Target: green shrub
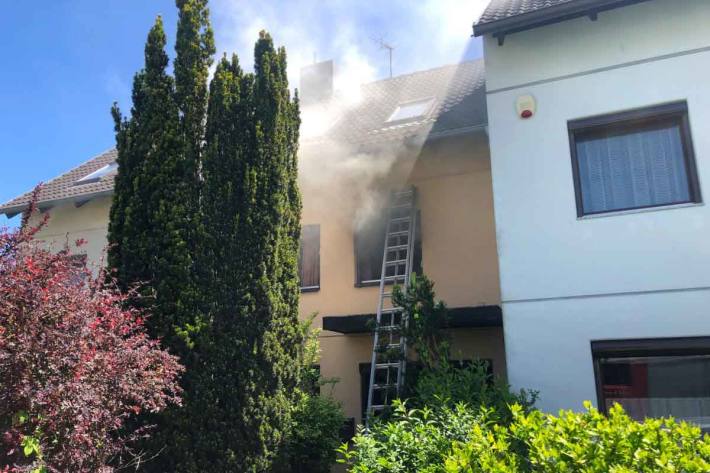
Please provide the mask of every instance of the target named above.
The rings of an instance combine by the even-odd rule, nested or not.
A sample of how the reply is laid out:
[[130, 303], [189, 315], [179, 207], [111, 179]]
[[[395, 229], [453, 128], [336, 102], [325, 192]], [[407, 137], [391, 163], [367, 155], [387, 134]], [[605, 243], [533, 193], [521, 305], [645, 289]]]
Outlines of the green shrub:
[[417, 364], [413, 364], [408, 373], [404, 398], [409, 399], [409, 404], [416, 407], [433, 406], [444, 403], [451, 407], [463, 402], [475, 410], [481, 406], [492, 407], [502, 422], [510, 421], [509, 405], [518, 404], [527, 409], [532, 408], [538, 393], [522, 390], [518, 393], [512, 393], [506, 382], [495, 378], [489, 372], [487, 363], [479, 360], [469, 365], [463, 365], [451, 359], [451, 344], [450, 335], [446, 330], [449, 323], [449, 313], [445, 303], [436, 299], [433, 282], [425, 275], [417, 275], [413, 274], [405, 292], [400, 286], [395, 286], [393, 293], [395, 306], [401, 306], [408, 317], [408, 323], [404, 332], [411, 350], [416, 354]]
[[534, 410], [527, 412], [520, 406], [511, 406], [512, 419], [509, 426], [497, 422], [498, 415], [490, 409], [473, 410], [462, 404], [431, 409], [407, 409], [400, 402], [389, 422], [375, 424], [369, 433], [359, 432], [350, 446], [342, 445], [339, 450], [342, 457], [339, 461], [348, 465], [352, 473], [393, 473], [408, 472], [437, 473], [626, 473], [705, 473], [710, 471], [710, 436], [704, 436], [698, 427], [671, 419], [649, 419], [638, 423], [629, 417], [619, 405], [614, 406], [606, 416], [587, 403], [585, 412], [563, 411], [557, 416]]
[[420, 472], [427, 473], [626, 473], [705, 473], [710, 471], [710, 436], [704, 436], [698, 427], [671, 419], [649, 419], [641, 423], [634, 421], [616, 404], [606, 416], [587, 404], [585, 412], [562, 411], [557, 417], [534, 410], [527, 412], [520, 406], [511, 407], [511, 422], [508, 426], [498, 422], [499, 415], [489, 409], [473, 410], [460, 404], [454, 407], [444, 406], [433, 411], [425, 408], [407, 411], [400, 404], [389, 422], [374, 425], [367, 436], [361, 431], [353, 441], [351, 448], [341, 446], [342, 462], [348, 464], [352, 473], [370, 473]]
[[336, 450], [340, 444], [340, 432], [346, 419], [339, 403], [329, 396], [316, 394], [303, 393], [291, 414], [293, 424], [289, 439], [286, 443], [284, 454], [280, 467], [274, 470], [278, 472], [299, 473], [329, 473], [331, 465], [336, 461]]
[[388, 422], [375, 422], [367, 433], [361, 430], [353, 439], [350, 448], [346, 443], [339, 448], [341, 457], [338, 461], [352, 467], [349, 471], [358, 473], [411, 472], [430, 473], [441, 472], [443, 463], [451, 449], [453, 442], [463, 442], [467, 441], [477, 420], [473, 411], [462, 404], [452, 407], [447, 406], [433, 410], [427, 408], [407, 410], [405, 403], [395, 401], [392, 416]]
[[489, 373], [487, 362], [478, 360], [468, 365], [462, 365], [452, 361], [445, 361], [433, 368], [423, 370], [417, 373], [409, 402], [418, 407], [445, 404], [451, 407], [461, 403], [465, 404], [471, 409], [475, 411], [482, 407], [492, 408], [492, 414], [497, 422], [508, 423], [512, 418], [509, 406], [516, 404], [522, 406], [526, 412], [532, 408], [537, 397], [537, 393], [533, 391], [523, 390], [517, 393], [512, 392], [508, 384], [500, 378], [495, 377]]
[[[336, 458], [336, 452], [341, 440], [340, 434], [346, 420], [340, 403], [332, 397], [332, 388], [338, 379], [323, 379], [317, 366], [320, 356], [319, 329], [313, 327], [314, 314], [301, 324], [303, 347], [303, 353], [300, 382], [295, 396], [296, 400], [290, 412], [291, 422], [288, 435], [275, 464], [270, 471], [277, 473], [328, 473]], [[331, 389], [322, 389], [325, 385]]]
[[509, 472], [562, 473], [573, 472], [596, 473], [668, 472], [707, 473], [710, 469], [710, 437], [703, 435], [698, 427], [671, 419], [648, 419], [640, 424], [630, 418], [619, 405], [614, 405], [607, 416], [585, 403], [586, 412], [561, 411], [559, 417], [535, 411], [525, 414], [520, 407], [513, 407], [513, 421], [510, 426], [493, 425], [483, 422], [474, 427], [472, 436], [466, 442], [455, 442], [443, 470], [447, 473]]

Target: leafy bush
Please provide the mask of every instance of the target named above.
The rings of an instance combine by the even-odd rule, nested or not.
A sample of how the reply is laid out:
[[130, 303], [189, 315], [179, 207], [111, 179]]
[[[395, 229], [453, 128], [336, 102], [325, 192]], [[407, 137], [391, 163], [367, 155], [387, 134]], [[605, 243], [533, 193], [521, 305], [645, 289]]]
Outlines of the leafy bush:
[[441, 467], [452, 447], [453, 442], [464, 442], [469, 439], [477, 418], [476, 413], [462, 404], [452, 407], [446, 406], [432, 410], [428, 408], [418, 409], [408, 409], [404, 403], [395, 400], [392, 416], [385, 422], [375, 422], [367, 433], [361, 430], [353, 439], [351, 447], [344, 443], [338, 450], [341, 456], [338, 461], [352, 467], [349, 471], [357, 473], [401, 473], [410, 472], [431, 473], [443, 471]]
[[329, 473], [331, 465], [336, 461], [336, 450], [340, 444], [340, 432], [345, 422], [345, 418], [340, 404], [331, 397], [317, 394], [302, 393], [292, 412], [292, 429], [285, 448], [286, 460], [281, 468], [276, 470], [286, 473]]
[[405, 291], [401, 286], [395, 286], [393, 290], [393, 305], [402, 307], [408, 318], [408, 323], [403, 333], [407, 339], [409, 347], [415, 352], [424, 370], [432, 369], [449, 359], [450, 351], [450, 341], [448, 336], [444, 331], [449, 325], [449, 315], [448, 310], [444, 302], [436, 299], [433, 282], [425, 275], [412, 274], [409, 284]]
[[454, 407], [446, 406], [432, 410], [426, 408], [407, 411], [400, 404], [395, 410], [395, 416], [388, 422], [374, 425], [369, 433], [360, 432], [353, 441], [351, 449], [344, 445], [340, 448], [341, 462], [349, 465], [352, 473], [395, 473], [416, 471], [426, 473], [637, 473], [666, 472], [705, 473], [710, 471], [710, 436], [703, 436], [699, 427], [669, 419], [649, 419], [640, 424], [627, 416], [619, 405], [614, 406], [607, 417], [586, 403], [584, 413], [562, 411], [557, 417], [534, 410], [527, 412], [520, 406], [513, 406], [511, 423], [507, 426], [497, 422], [498, 415], [490, 409], [472, 410], [461, 404]]
[[182, 369], [175, 358], [159, 348], [158, 342], [147, 338], [143, 324], [144, 314], [124, 308], [126, 297], [100, 277], [91, 278], [89, 269], [73, 260], [66, 249], [55, 255], [43, 249], [33, 238], [39, 228], [29, 228], [25, 219], [21, 229], [10, 233], [0, 232], [0, 406], [0, 471], [65, 472], [85, 472], [112, 471], [105, 465], [125, 463], [118, 456], [126, 454], [129, 442], [145, 432], [126, 432], [126, 423], [142, 411], [155, 412], [162, 410], [170, 403], [179, 403], [177, 378]]
[[340, 433], [346, 419], [340, 403], [333, 398], [331, 393], [321, 393], [321, 387], [328, 385], [332, 387], [337, 380], [333, 379], [323, 379], [317, 366], [320, 355], [319, 330], [312, 327], [314, 316], [301, 324], [302, 336], [304, 346], [301, 371], [301, 380], [295, 403], [291, 412], [291, 423], [288, 436], [279, 459], [272, 470], [278, 473], [327, 473], [336, 459], [336, 450], [340, 443]]
[[516, 404], [522, 406], [526, 412], [533, 408], [537, 395], [535, 391], [521, 390], [517, 393], [512, 392], [508, 384], [502, 379], [493, 377], [489, 372], [487, 362], [483, 361], [476, 361], [467, 366], [450, 361], [446, 361], [433, 368], [417, 373], [410, 402], [417, 406], [433, 406], [441, 404], [452, 406], [462, 403], [475, 411], [483, 407], [492, 409], [491, 414], [497, 422], [508, 423], [513, 418], [509, 406]]
[[615, 405], [606, 416], [586, 403], [586, 412], [563, 411], [557, 416], [534, 411], [526, 414], [518, 407], [513, 408], [513, 421], [510, 426], [490, 425], [484, 420], [475, 426], [471, 436], [466, 442], [455, 442], [451, 453], [445, 461], [442, 469], [432, 470], [453, 473], [494, 472], [499, 473], [529, 472], [550, 473], [580, 472], [591, 473], [673, 472], [702, 473], [710, 472], [710, 437], [702, 434], [698, 427], [671, 419], [648, 419], [640, 424], [630, 418], [619, 405]]
[[463, 403], [476, 410], [479, 406], [492, 407], [499, 417], [499, 421], [509, 421], [511, 417], [508, 406], [516, 403], [527, 409], [532, 408], [537, 396], [535, 392], [522, 390], [518, 393], [512, 393], [506, 382], [489, 374], [487, 363], [480, 360], [466, 366], [451, 359], [450, 338], [446, 331], [449, 321], [449, 314], [445, 302], [436, 299], [433, 282], [425, 275], [413, 275], [405, 292], [399, 285], [394, 288], [394, 305], [402, 307], [409, 318], [405, 333], [410, 347], [415, 353], [419, 366], [412, 366], [407, 379], [406, 396], [409, 400], [409, 404], [417, 407], [432, 406], [444, 403], [452, 407], [459, 403]]

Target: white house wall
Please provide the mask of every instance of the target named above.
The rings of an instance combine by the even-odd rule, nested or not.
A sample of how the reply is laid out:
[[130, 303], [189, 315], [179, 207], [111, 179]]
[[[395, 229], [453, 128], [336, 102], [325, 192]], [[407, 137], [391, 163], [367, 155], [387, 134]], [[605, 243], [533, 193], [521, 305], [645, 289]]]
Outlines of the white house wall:
[[[491, 37], [485, 41], [490, 136], [494, 197], [509, 380], [516, 388], [527, 387], [541, 390], [540, 406], [545, 409], [579, 408], [584, 399], [596, 400], [590, 340], [710, 335], [710, 207], [701, 204], [668, 209], [577, 219], [567, 124], [570, 120], [686, 99], [703, 200], [710, 198], [710, 55], [710, 2], [703, 0], [654, 0], [602, 13], [595, 22], [582, 18], [509, 36], [502, 47]], [[533, 119], [521, 120], [515, 114], [515, 98], [529, 93], [535, 97], [538, 109]]]

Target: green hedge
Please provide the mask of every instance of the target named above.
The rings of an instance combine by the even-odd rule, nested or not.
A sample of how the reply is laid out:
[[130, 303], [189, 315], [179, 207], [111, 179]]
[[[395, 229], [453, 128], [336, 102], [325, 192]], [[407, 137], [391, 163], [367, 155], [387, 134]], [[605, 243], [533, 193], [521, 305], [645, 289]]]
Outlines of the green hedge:
[[349, 465], [349, 471], [358, 473], [401, 472], [444, 473], [517, 473], [521, 472], [560, 473], [634, 473], [638, 472], [691, 473], [710, 472], [710, 436], [704, 435], [697, 426], [671, 419], [650, 419], [640, 423], [633, 420], [616, 404], [606, 416], [586, 403], [584, 412], [561, 411], [557, 416], [534, 410], [527, 412], [519, 406], [511, 406], [512, 420], [508, 425], [495, 421], [499, 417], [489, 409], [472, 410], [461, 404], [453, 408], [443, 407], [434, 411], [426, 409], [408, 411], [400, 405], [391, 421], [374, 426], [368, 436], [361, 432], [354, 440], [351, 447], [341, 446], [342, 462]]

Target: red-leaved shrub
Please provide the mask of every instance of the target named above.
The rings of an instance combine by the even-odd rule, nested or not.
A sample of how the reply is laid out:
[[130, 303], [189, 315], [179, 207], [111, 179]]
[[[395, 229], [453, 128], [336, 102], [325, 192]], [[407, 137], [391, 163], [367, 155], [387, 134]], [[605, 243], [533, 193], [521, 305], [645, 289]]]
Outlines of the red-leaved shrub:
[[158, 412], [171, 403], [180, 404], [178, 378], [183, 369], [175, 357], [160, 349], [158, 342], [147, 337], [143, 324], [144, 314], [126, 308], [128, 295], [120, 293], [104, 274], [93, 276], [86, 266], [70, 256], [68, 249], [55, 253], [49, 251], [33, 238], [43, 223], [31, 229], [25, 220], [21, 229], [13, 231], [0, 230], [0, 472], [102, 472], [135, 461], [134, 452], [129, 451], [131, 442], [146, 432], [129, 430], [126, 423], [143, 411]]

